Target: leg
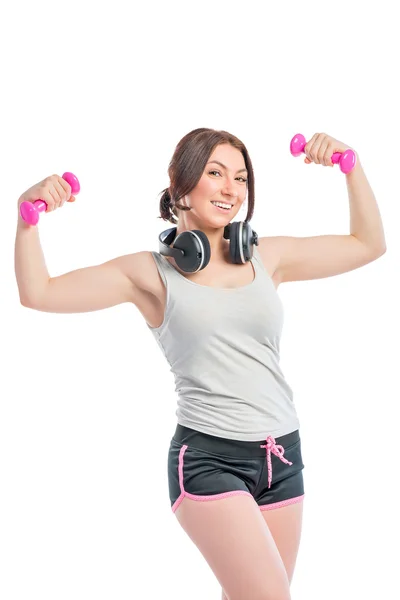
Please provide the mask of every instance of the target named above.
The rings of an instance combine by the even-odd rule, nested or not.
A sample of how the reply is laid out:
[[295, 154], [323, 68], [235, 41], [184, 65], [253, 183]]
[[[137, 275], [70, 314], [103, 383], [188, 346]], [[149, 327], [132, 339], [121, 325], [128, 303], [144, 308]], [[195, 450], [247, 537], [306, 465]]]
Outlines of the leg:
[[303, 470], [304, 466], [301, 451], [301, 442], [299, 438], [295, 443], [288, 446], [285, 450], [285, 456], [293, 465], [286, 465], [274, 456], [272, 458], [273, 471], [276, 483], [272, 480], [272, 484], [269, 488], [269, 480], [265, 471], [260, 491], [256, 498], [261, 514], [273, 537], [285, 567], [290, 584], [291, 583], [294, 571], [301, 538], [304, 492]]
[[196, 545], [209, 565], [230, 600], [290, 600], [289, 582], [284, 565], [271, 533], [255, 501], [251, 496], [239, 495], [203, 502], [184, 497], [175, 513], [181, 526]]
[[279, 508], [268, 510], [261, 510], [262, 515], [273, 537], [285, 567], [290, 584], [291, 583], [295, 567], [301, 537], [303, 508], [303, 501], [301, 501], [290, 505]]
[[[284, 507], [270, 510], [263, 510], [261, 513], [273, 537], [285, 567], [290, 584], [292, 582], [301, 536], [303, 508], [303, 500], [301, 502]], [[229, 600], [223, 589], [222, 591], [222, 600]]]

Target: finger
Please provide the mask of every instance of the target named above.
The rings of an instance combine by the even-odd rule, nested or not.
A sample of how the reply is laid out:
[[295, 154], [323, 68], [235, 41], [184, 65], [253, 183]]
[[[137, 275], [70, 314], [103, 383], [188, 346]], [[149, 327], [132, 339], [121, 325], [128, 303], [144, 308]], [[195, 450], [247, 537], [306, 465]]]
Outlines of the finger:
[[62, 182], [63, 181], [61, 178], [57, 178], [53, 183], [59, 197], [59, 205], [57, 206], [61, 207], [69, 197], [70, 195], [70, 190], [66, 190], [65, 187], [66, 185], [70, 188], [69, 184], [66, 181], [64, 186]]
[[52, 194], [48, 185], [41, 191], [40, 192], [40, 199], [44, 201], [46, 204], [46, 208], [45, 212], [50, 212], [54, 210], [55, 208], [55, 200]]
[[304, 149], [304, 151], [307, 157], [310, 161], [314, 161], [314, 155], [315, 145], [318, 139], [319, 134], [317, 133], [312, 136], [312, 137], [306, 145]]
[[311, 164], [312, 161], [311, 161], [306, 157], [304, 160], [305, 163], [307, 164]]
[[320, 164], [320, 152], [321, 144], [323, 143], [323, 139], [320, 138], [322, 137], [318, 137], [315, 141], [312, 148], [310, 152], [311, 159], [316, 163], [314, 164]]
[[50, 212], [57, 209], [59, 205], [60, 201], [58, 193], [54, 186], [55, 185], [50, 184], [48, 187], [48, 197], [50, 198], [50, 202], [47, 202], [47, 207], [46, 212]]
[[54, 210], [62, 206], [66, 199], [66, 194], [63, 187], [60, 183], [60, 178], [56, 175], [51, 178], [49, 188], [52, 192], [52, 196], [54, 199]]
[[58, 177], [58, 183], [60, 187], [63, 191], [63, 195], [66, 201], [69, 201], [69, 199], [71, 195], [72, 190], [71, 186], [67, 181], [60, 177]]
[[319, 163], [327, 167], [330, 163], [330, 157], [332, 153], [328, 153], [330, 152], [330, 148], [331, 146], [329, 138], [327, 136], [321, 143], [320, 147], [318, 151], [318, 157]]

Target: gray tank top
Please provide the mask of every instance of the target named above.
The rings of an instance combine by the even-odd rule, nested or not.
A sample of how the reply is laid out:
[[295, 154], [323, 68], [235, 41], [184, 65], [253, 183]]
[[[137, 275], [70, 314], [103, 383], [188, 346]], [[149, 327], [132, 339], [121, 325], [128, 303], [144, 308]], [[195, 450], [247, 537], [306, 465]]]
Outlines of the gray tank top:
[[166, 258], [157, 252], [152, 254], [167, 291], [165, 314], [162, 325], [155, 328], [148, 325], [168, 362], [175, 379], [175, 390], [178, 395], [176, 416], [179, 424], [213, 436], [246, 441], [264, 440], [270, 435], [278, 437], [299, 429], [299, 422], [293, 400], [292, 390], [286, 381], [279, 364], [279, 348], [283, 322], [283, 307], [272, 280], [262, 261], [257, 246], [253, 246], [252, 262], [255, 272], [253, 283], [237, 288], [219, 288], [197, 284], [189, 280], [170, 264]]

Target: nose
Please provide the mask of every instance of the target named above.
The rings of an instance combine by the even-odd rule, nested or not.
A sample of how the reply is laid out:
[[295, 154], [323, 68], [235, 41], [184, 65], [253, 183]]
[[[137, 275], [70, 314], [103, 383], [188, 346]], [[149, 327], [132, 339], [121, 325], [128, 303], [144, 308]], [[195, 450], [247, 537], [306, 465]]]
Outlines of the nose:
[[227, 178], [225, 181], [223, 188], [223, 193], [227, 195], [235, 197], [239, 195], [235, 189], [235, 185], [233, 181], [231, 179]]

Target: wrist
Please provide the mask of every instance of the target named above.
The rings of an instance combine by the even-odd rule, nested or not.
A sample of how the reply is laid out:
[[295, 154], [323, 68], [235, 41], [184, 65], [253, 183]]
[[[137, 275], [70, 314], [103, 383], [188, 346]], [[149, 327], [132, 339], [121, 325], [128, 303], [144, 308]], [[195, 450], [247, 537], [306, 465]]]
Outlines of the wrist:
[[20, 210], [20, 206], [23, 201], [23, 199], [21, 200], [22, 199], [18, 200], [17, 209], [17, 225], [18, 229], [24, 229], [24, 230], [30, 227], [30, 225], [25, 221], [22, 218]]
[[358, 175], [358, 174], [363, 172], [363, 169], [360, 160], [359, 156], [354, 150], [356, 159], [354, 167], [349, 173], [346, 173], [346, 178], [350, 178]]

